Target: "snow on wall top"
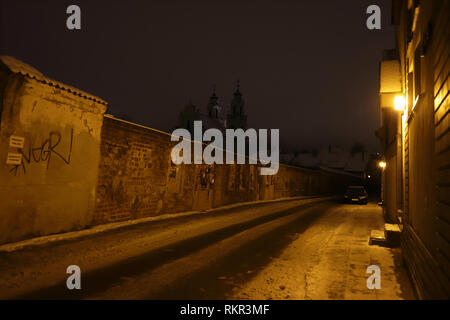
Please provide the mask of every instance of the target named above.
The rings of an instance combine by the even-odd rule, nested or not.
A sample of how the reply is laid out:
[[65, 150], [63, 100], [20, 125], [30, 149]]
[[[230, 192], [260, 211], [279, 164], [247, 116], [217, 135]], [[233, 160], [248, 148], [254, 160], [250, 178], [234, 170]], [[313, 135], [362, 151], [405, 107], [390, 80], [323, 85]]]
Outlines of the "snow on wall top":
[[0, 62], [6, 66], [11, 72], [25, 76], [54, 87], [67, 91], [71, 93], [89, 100], [91, 100], [106, 106], [107, 102], [100, 98], [73, 87], [51, 79], [44, 76], [41, 72], [27, 64], [11, 56], [0, 56]]

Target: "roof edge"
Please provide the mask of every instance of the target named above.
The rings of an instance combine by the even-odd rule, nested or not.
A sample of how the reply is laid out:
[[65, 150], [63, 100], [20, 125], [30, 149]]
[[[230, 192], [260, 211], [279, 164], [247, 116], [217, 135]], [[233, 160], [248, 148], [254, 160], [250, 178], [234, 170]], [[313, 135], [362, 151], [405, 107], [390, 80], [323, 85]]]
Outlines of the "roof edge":
[[108, 104], [106, 101], [96, 96], [71, 86], [49, 78], [43, 75], [40, 71], [29, 65], [11, 56], [1, 55], [0, 58], [0, 62], [8, 69], [13, 73], [22, 75], [53, 87], [61, 89], [86, 99], [91, 100], [103, 105], [107, 106]]

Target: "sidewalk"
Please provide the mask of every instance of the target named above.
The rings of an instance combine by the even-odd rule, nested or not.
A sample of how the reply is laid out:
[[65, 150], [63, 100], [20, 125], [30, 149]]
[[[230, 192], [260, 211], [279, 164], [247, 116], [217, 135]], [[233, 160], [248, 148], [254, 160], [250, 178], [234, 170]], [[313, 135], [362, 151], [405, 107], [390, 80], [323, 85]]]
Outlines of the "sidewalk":
[[[381, 210], [376, 204], [372, 203], [366, 206], [356, 205], [342, 205], [335, 208], [326, 214], [302, 234], [297, 234], [290, 245], [255, 277], [252, 281], [241, 288], [235, 288], [235, 294], [230, 298], [239, 299], [267, 299], [348, 300], [403, 300], [416, 299], [407, 271], [401, 257], [401, 248], [389, 248], [369, 245], [370, 229], [383, 229], [384, 222], [382, 218]], [[370, 265], [379, 265], [381, 272], [381, 289], [375, 289], [371, 290], [367, 288], [367, 278], [371, 275], [365, 272]]]

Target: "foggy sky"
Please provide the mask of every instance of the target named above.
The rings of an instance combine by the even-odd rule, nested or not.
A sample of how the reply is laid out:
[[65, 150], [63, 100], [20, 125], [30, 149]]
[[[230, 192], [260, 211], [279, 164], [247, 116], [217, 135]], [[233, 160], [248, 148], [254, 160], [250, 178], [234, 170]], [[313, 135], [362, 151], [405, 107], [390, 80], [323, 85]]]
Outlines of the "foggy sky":
[[[0, 0], [0, 54], [13, 56], [35, 67], [47, 76], [98, 96], [109, 102], [108, 112], [117, 116], [126, 116], [136, 122], [166, 131], [172, 130], [178, 123], [178, 115], [190, 99], [204, 112], [214, 83], [217, 85], [217, 96], [227, 112], [236, 81], [240, 79], [250, 128], [279, 128], [282, 146], [297, 149], [308, 147], [322, 147], [331, 144], [347, 147], [359, 140], [374, 152], [379, 147], [374, 134], [378, 124], [378, 66], [382, 50], [394, 47], [394, 33], [390, 21], [390, 0], [270, 1], [161, 1], [126, 1]], [[80, 5], [82, 14], [82, 31], [71, 31], [66, 28], [66, 7], [71, 4]], [[382, 12], [382, 30], [373, 31], [366, 29], [366, 7], [372, 4], [380, 5]]]

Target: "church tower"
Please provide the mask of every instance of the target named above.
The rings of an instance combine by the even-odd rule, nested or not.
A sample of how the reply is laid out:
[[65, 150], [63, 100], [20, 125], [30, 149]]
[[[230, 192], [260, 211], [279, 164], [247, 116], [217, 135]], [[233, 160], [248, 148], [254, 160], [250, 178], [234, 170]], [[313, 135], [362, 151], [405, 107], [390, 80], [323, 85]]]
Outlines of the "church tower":
[[220, 107], [218, 102], [218, 98], [216, 94], [216, 87], [214, 84], [213, 88], [213, 92], [212, 95], [209, 99], [209, 101], [207, 105], [207, 113], [208, 117], [215, 119], [220, 119], [221, 117], [221, 107]]
[[206, 109], [206, 114], [201, 114], [201, 119], [203, 122], [203, 126], [205, 130], [211, 128], [219, 129], [220, 131], [225, 132], [226, 125], [226, 121], [223, 117], [222, 113], [222, 109], [218, 100], [219, 100], [216, 94], [216, 87], [214, 84], [213, 88], [213, 92], [208, 102]]
[[197, 108], [192, 102], [190, 99], [188, 103], [184, 108], [184, 109], [180, 114], [180, 123], [178, 127], [186, 129], [192, 133], [193, 133], [194, 123], [194, 121], [199, 120], [200, 120], [201, 115]]
[[245, 130], [247, 127], [247, 117], [244, 112], [244, 100], [240, 91], [240, 83], [238, 79], [237, 86], [236, 90], [233, 95], [231, 102], [231, 108], [230, 112], [227, 116], [227, 128], [236, 129], [240, 128]]

